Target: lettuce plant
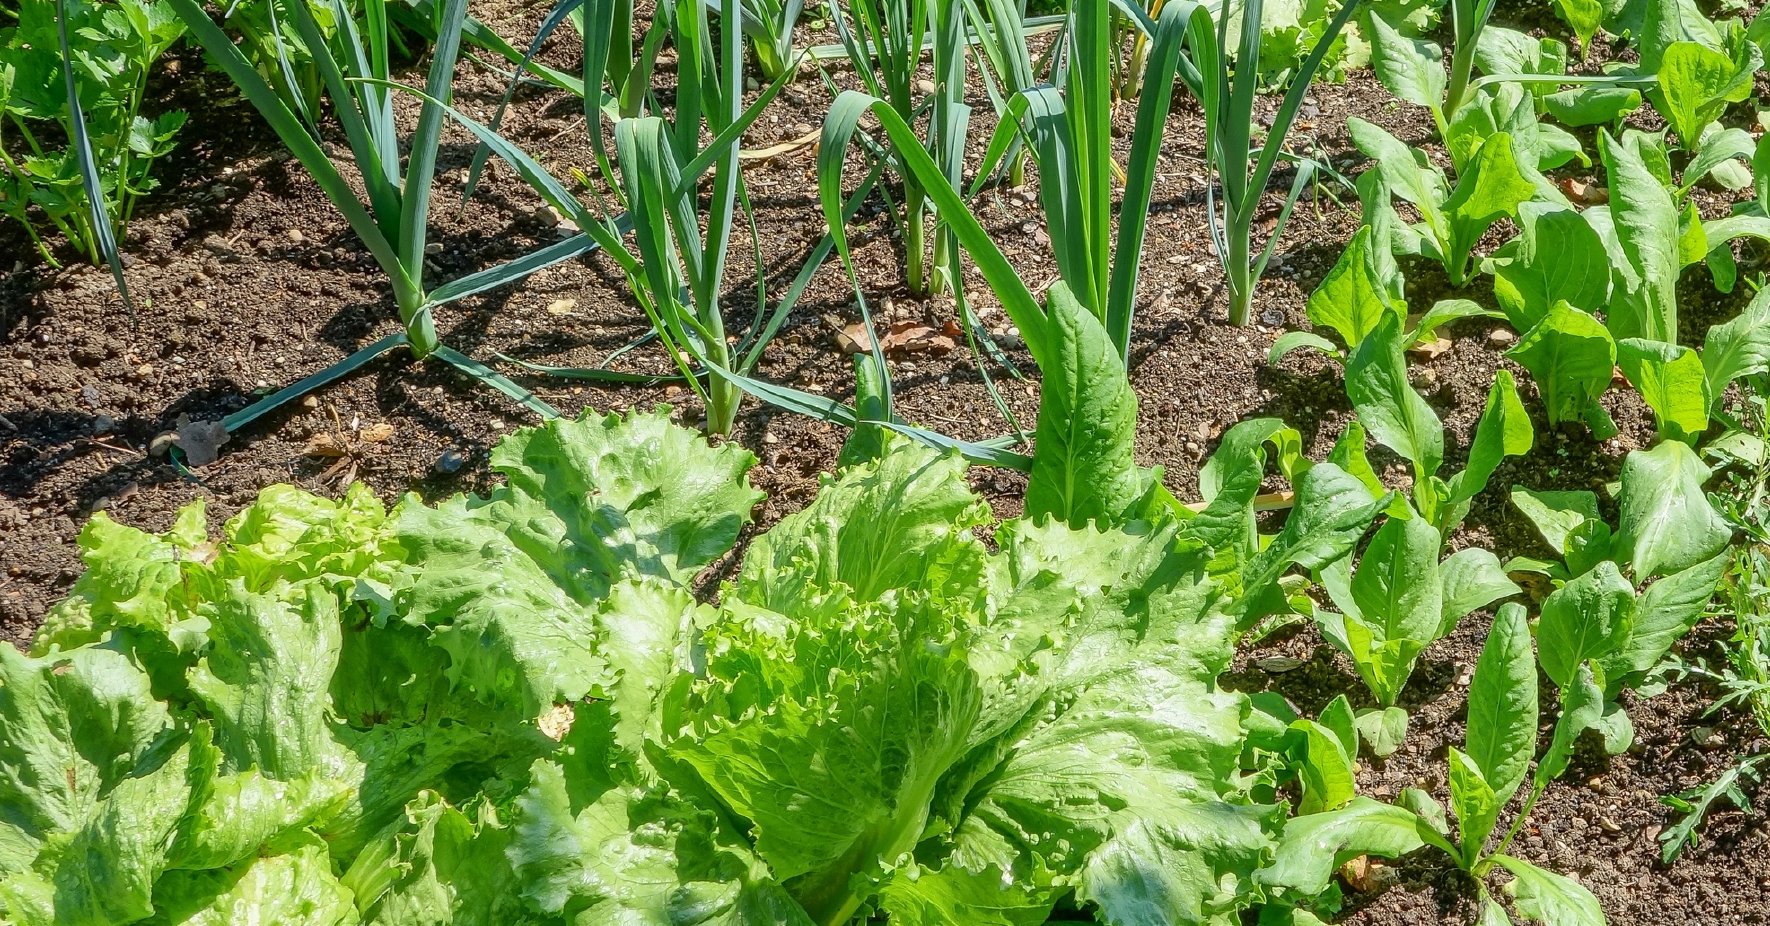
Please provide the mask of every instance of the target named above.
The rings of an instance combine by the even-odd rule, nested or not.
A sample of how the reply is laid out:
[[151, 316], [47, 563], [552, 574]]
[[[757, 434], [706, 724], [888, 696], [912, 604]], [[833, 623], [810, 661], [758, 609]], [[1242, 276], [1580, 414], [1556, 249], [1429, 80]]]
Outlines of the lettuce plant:
[[753, 458], [731, 445], [715, 449], [658, 413], [556, 422], [506, 438], [492, 460], [507, 482], [489, 495], [384, 508], [359, 486], [337, 502], [274, 487], [211, 539], [200, 503], [159, 536], [96, 517], [81, 537], [89, 568], [25, 654], [0, 646], [0, 916], [13, 923], [239, 922], [843, 924], [853, 922], [1042, 922], [1058, 903], [1087, 906], [1103, 924], [1223, 921], [1261, 897], [1251, 878], [1270, 858], [1278, 808], [1254, 801], [1241, 770], [1249, 702], [1214, 682], [1229, 660], [1237, 596], [1255, 589], [1202, 539], [1240, 518], [1244, 473], [1224, 468], [1211, 518], [1143, 520], [1131, 531], [1008, 520], [982, 541], [992, 513], [966, 486], [962, 461], [891, 436], [877, 457], [832, 477], [809, 507], [755, 538], [712, 605], [695, 597], [694, 577], [730, 551], [759, 497], [744, 478]]

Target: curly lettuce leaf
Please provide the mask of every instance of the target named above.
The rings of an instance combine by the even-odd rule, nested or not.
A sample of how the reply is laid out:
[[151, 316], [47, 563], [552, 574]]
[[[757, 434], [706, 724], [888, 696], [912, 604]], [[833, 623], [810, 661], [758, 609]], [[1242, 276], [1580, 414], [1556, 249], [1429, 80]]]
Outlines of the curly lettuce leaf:
[[9, 646], [0, 646], [0, 877], [26, 869], [52, 834], [74, 831], [96, 808], [100, 800], [133, 772], [138, 762], [172, 723], [168, 710], [152, 696], [147, 675], [125, 656], [114, 651], [88, 648], [36, 658], [24, 656]]

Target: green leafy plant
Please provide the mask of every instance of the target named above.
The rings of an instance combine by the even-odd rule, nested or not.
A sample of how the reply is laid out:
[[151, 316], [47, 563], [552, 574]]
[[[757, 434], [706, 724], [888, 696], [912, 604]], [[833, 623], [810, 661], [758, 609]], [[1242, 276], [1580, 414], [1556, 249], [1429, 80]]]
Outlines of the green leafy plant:
[[156, 188], [153, 164], [170, 153], [187, 116], [176, 110], [146, 116], [147, 83], [155, 63], [185, 32], [164, 4], [140, 0], [103, 4], [80, 0], [21, 0], [10, 13], [0, 11], [0, 116], [17, 142], [10, 150], [0, 144], [0, 212], [22, 225], [46, 262], [60, 266], [38, 229], [45, 221], [92, 263], [101, 263], [115, 254], [109, 238], [124, 238], [139, 199]]
[[209, 539], [200, 503], [159, 536], [95, 518], [82, 537], [89, 568], [25, 655], [0, 645], [0, 769], [9, 813], [0, 830], [0, 913], [20, 924], [184, 918], [282, 922], [318, 911], [331, 921], [675, 921], [809, 924], [962, 921], [984, 909], [1039, 923], [1062, 901], [1111, 924], [1229, 918], [1259, 898], [1251, 878], [1270, 855], [1277, 808], [1253, 801], [1240, 774], [1248, 700], [1215, 685], [1230, 656], [1229, 582], [1191, 528], [1169, 519], [1126, 532], [1023, 519], [1002, 523], [988, 546], [974, 533], [993, 517], [965, 483], [963, 462], [896, 438], [828, 483], [809, 507], [756, 537], [713, 605], [697, 602], [689, 583], [731, 548], [760, 498], [744, 478], [753, 458], [733, 444], [714, 449], [660, 413], [551, 423], [507, 438], [493, 454], [503, 488], [430, 506], [412, 496], [388, 513], [360, 486], [336, 503], [277, 486]]
[[1538, 636], [1545, 672], [1563, 688], [1564, 701], [1573, 687], [1589, 688], [1596, 706], [1588, 726], [1602, 732], [1607, 751], [1618, 754], [1633, 740], [1632, 724], [1614, 701], [1623, 689], [1640, 686], [1702, 615], [1728, 562], [1727, 549], [1732, 532], [1704, 495], [1703, 486], [1711, 474], [1692, 448], [1680, 441], [1666, 441], [1649, 450], [1633, 451], [1624, 461], [1619, 499], [1620, 521], [1614, 530], [1598, 515], [1597, 498], [1589, 492], [1536, 492], [1515, 488], [1512, 499], [1562, 561], [1547, 562], [1518, 558], [1507, 563], [1508, 573], [1535, 572], [1550, 578], [1557, 586], [1543, 601]]
[[[1416, 319], [1409, 316], [1405, 292], [1407, 283], [1390, 245], [1399, 219], [1381, 190], [1384, 180], [1380, 172], [1368, 171], [1359, 180], [1365, 204], [1365, 223], [1306, 302], [1306, 314], [1316, 331], [1289, 331], [1277, 338], [1268, 353], [1268, 363], [1274, 363], [1290, 352], [1304, 348], [1316, 350], [1343, 364], [1349, 353], [1358, 350], [1385, 319], [1393, 321], [1401, 335], [1404, 350], [1436, 338], [1440, 329], [1460, 319], [1504, 317], [1466, 298], [1442, 300]], [[1330, 332], [1339, 342], [1330, 340], [1318, 332]]]
[[1597, 400], [1611, 385], [1617, 354], [1616, 341], [1600, 320], [1561, 299], [1531, 327], [1506, 355], [1530, 372], [1552, 427], [1582, 418], [1600, 438], [1614, 436], [1617, 427]]
[[1397, 702], [1420, 654], [1432, 643], [1449, 635], [1466, 615], [1519, 592], [1491, 552], [1475, 547], [1464, 548], [1440, 561], [1443, 539], [1436, 528], [1402, 501], [1375, 534], [1354, 568], [1350, 557], [1332, 563], [1317, 574], [1337, 612], [1315, 607], [1313, 617], [1325, 638], [1348, 656], [1377, 701], [1377, 710], [1358, 719], [1376, 754], [1383, 757], [1394, 751], [1406, 734], [1407, 716]]
[[1605, 240], [1615, 261], [1611, 300], [1605, 323], [1616, 338], [1642, 337], [1673, 344], [1678, 338], [1677, 281], [1683, 267], [1706, 254], [1700, 222], [1693, 221], [1693, 209], [1681, 216], [1664, 163], [1657, 150], [1638, 134], [1625, 133], [1621, 141], [1601, 132], [1600, 149], [1609, 177], [1611, 200], [1606, 208], [1612, 235]]
[[[1560, 926], [1599, 926], [1606, 921], [1595, 897], [1577, 882], [1506, 853], [1546, 785], [1565, 772], [1575, 741], [1591, 708], [1589, 701], [1564, 696], [1551, 744], [1530, 772], [1537, 745], [1537, 660], [1533, 652], [1530, 625], [1522, 605], [1508, 604], [1499, 610], [1471, 681], [1465, 747], [1450, 749], [1448, 781], [1457, 830], [1454, 838], [1445, 809], [1431, 794], [1416, 788], [1406, 789], [1395, 806], [1357, 796], [1334, 810], [1298, 817], [1288, 823], [1271, 865], [1255, 877], [1269, 889], [1305, 899], [1326, 893], [1334, 869], [1360, 854], [1397, 858], [1429, 845], [1447, 854], [1457, 866], [1475, 878], [1480, 891], [1482, 924], [1511, 922], [1503, 907], [1490, 891], [1486, 879], [1497, 867], [1512, 875], [1504, 889], [1516, 911], [1527, 920]], [[1532, 784], [1511, 827], [1496, 843], [1493, 838], [1501, 815], [1529, 778]]]
[[[1509, 371], [1498, 371], [1470, 445], [1465, 470], [1445, 478], [1441, 473], [1444, 457], [1443, 424], [1431, 407], [1409, 382], [1399, 323], [1392, 317], [1384, 318], [1346, 362], [1346, 388], [1359, 422], [1375, 440], [1410, 463], [1413, 471], [1412, 504], [1415, 511], [1444, 538], [1462, 522], [1473, 499], [1486, 487], [1493, 473], [1505, 458], [1530, 452], [1535, 435]], [[1381, 489], [1364, 458], [1363, 430], [1343, 450], [1377, 495]]]
[[[1698, 677], [1718, 686], [1722, 693], [1703, 714], [1705, 719], [1734, 711], [1748, 715], [1760, 730], [1770, 730], [1770, 608], [1765, 608], [1770, 596], [1770, 558], [1765, 554], [1766, 421], [1762, 379], [1755, 379], [1746, 391], [1742, 420], [1706, 448], [1709, 456], [1723, 461], [1726, 480], [1711, 496], [1728, 522], [1751, 542], [1736, 546], [1717, 592], [1716, 616], [1730, 623], [1733, 633], [1718, 644], [1720, 655], [1715, 661], [1696, 657], [1678, 668], [1681, 674]], [[1762, 784], [1763, 768], [1770, 754], [1739, 755], [1726, 762], [1718, 775], [1703, 784], [1660, 798], [1677, 816], [1660, 834], [1661, 860], [1668, 865], [1701, 838], [1701, 824], [1723, 801], [1749, 813], [1754, 812], [1748, 789]]]
[[1711, 124], [1717, 121], [1729, 106], [1749, 99], [1753, 82], [1763, 63], [1763, 51], [1753, 42], [1746, 39], [1744, 25], [1734, 19], [1727, 51], [1694, 41], [1678, 41], [1666, 46], [1661, 53], [1657, 75], [1659, 86], [1650, 96], [1684, 150], [1695, 151]]
[[[1643, 338], [1615, 339], [1595, 317], [1562, 301], [1535, 323], [1508, 356], [1532, 372], [1552, 425], [1581, 416], [1601, 435], [1614, 433], [1615, 425], [1596, 400], [1611, 386], [1613, 371], [1619, 368], [1653, 411], [1659, 438], [1695, 443], [1707, 430], [1729, 383], [1765, 371], [1770, 362], [1770, 297], [1760, 293], [1734, 320], [1710, 327], [1701, 352], [1685, 346]], [[1580, 268], [1578, 235], [1563, 238], [1569, 255], [1563, 268], [1568, 274], [1547, 286], [1562, 295], [1571, 288], [1597, 292], [1597, 286]], [[1533, 290], [1537, 284], [1526, 279], [1522, 289]], [[1578, 228], [1575, 222], [1565, 222], [1563, 228]]]
[[1470, 281], [1473, 268], [1472, 252], [1479, 239], [1500, 219], [1516, 218], [1521, 205], [1537, 197], [1541, 186], [1526, 174], [1512, 136], [1502, 131], [1478, 142], [1461, 165], [1454, 186], [1441, 168], [1431, 162], [1423, 152], [1406, 145], [1376, 125], [1352, 116], [1347, 123], [1355, 145], [1374, 161], [1383, 183], [1361, 185], [1361, 191], [1378, 198], [1366, 208], [1385, 208], [1391, 195], [1415, 206], [1423, 221], [1410, 225], [1395, 218], [1394, 247], [1399, 254], [1425, 257], [1441, 264], [1452, 286], [1460, 288]]

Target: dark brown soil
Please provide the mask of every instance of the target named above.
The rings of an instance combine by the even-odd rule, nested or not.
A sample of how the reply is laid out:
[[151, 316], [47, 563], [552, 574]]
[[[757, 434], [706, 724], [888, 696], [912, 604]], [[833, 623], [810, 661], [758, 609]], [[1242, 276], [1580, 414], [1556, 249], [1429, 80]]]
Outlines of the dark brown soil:
[[[155, 89], [193, 116], [164, 184], [131, 228], [129, 282], [141, 305], [133, 314], [117, 299], [107, 272], [72, 262], [60, 272], [41, 265], [16, 227], [0, 228], [0, 252], [19, 255], [0, 279], [0, 638], [23, 643], [80, 570], [76, 533], [94, 510], [147, 529], [165, 529], [179, 506], [204, 497], [217, 524], [276, 481], [334, 495], [354, 476], [390, 499], [410, 489], [431, 498], [485, 486], [487, 450], [503, 432], [532, 422], [521, 408], [444, 365], [392, 356], [235, 436], [217, 463], [190, 473], [146, 451], [182, 415], [215, 419], [398, 328], [383, 278], [328, 202], [224, 80], [190, 55]], [[1226, 427], [1252, 416], [1278, 416], [1302, 431], [1313, 455], [1325, 454], [1350, 413], [1334, 366], [1299, 356], [1268, 368], [1266, 350], [1280, 331], [1306, 325], [1302, 304], [1357, 227], [1356, 196], [1344, 188], [1300, 205], [1260, 293], [1255, 327], [1228, 327], [1220, 270], [1204, 230], [1201, 120], [1195, 103], [1179, 97], [1164, 148], [1142, 274], [1132, 376], [1139, 395], [1142, 462], [1162, 465], [1175, 492], [1194, 498], [1197, 471]], [[1517, 851], [1587, 883], [1616, 924], [1770, 923], [1770, 838], [1763, 819], [1728, 810], [1716, 815], [1702, 844], [1669, 869], [1658, 865], [1654, 836], [1669, 818], [1657, 795], [1704, 782], [1734, 756], [1769, 747], [1743, 715], [1706, 720], [1716, 736], [1699, 747], [1687, 735], [1714, 692], [1686, 685], [1633, 710], [1641, 748], [1614, 760], [1587, 754], [1538, 807]], [[445, 342], [487, 362], [502, 354], [555, 365], [597, 366], [648, 328], [610, 260], [593, 258], [559, 266], [439, 313]], [[529, 252], [558, 234], [510, 171], [494, 169], [474, 200], [456, 214], [472, 146], [462, 132], [448, 135], [431, 232], [433, 285]], [[1503, 556], [1543, 550], [1505, 501], [1505, 487], [1590, 488], [1614, 479], [1623, 454], [1652, 436], [1640, 402], [1619, 389], [1607, 401], [1623, 435], [1599, 444], [1583, 431], [1540, 432], [1535, 452], [1505, 465], [1453, 543], [1487, 545]], [[1462, 741], [1463, 680], [1486, 633], [1483, 615], [1428, 652], [1407, 696], [1415, 721], [1405, 750], [1364, 770], [1360, 790], [1384, 799], [1415, 783], [1442, 794], [1445, 744]], [[803, 148], [747, 166], [770, 300], [779, 300], [821, 233], [813, 150]], [[846, 436], [838, 428], [747, 402], [733, 438], [757, 454], [764, 526], [807, 502]], [[828, 320], [854, 321], [854, 294], [834, 259], [822, 268], [756, 375], [835, 397], [850, 398], [853, 378]], [[1008, 431], [967, 351], [902, 358], [893, 368], [899, 414], [957, 438], [984, 439]], [[1379, 122], [1406, 142], [1432, 148], [1430, 120], [1361, 74], [1314, 91], [1292, 145], [1325, 153], [1349, 176], [1363, 168], [1342, 127], [1350, 114]], [[1509, 337], [1485, 323], [1462, 323], [1448, 352], [1416, 363], [1418, 382], [1445, 421], [1454, 473]], [[1432, 857], [1400, 863], [1396, 888], [1353, 899], [1346, 922], [1379, 926], [1471, 922], [1470, 887]], [[507, 134], [561, 176], [594, 166], [577, 101], [525, 91], [505, 125]], [[853, 231], [863, 287], [878, 316], [946, 323], [952, 300], [917, 300], [901, 288], [900, 251], [876, 203]], [[1310, 659], [1304, 668], [1274, 679], [1246, 671], [1240, 682], [1274, 686], [1307, 711], [1363, 685], [1311, 628], [1266, 642], [1246, 659], [1281, 653]], [[1040, 212], [1029, 192], [987, 191], [976, 209], [1029, 282], [1055, 280]], [[678, 387], [616, 387], [516, 376], [566, 413], [672, 403], [690, 424], [699, 414]], [[790, 87], [745, 139], [752, 150], [801, 136], [821, 123], [830, 95], [811, 78]], [[731, 306], [741, 325], [754, 313], [756, 260], [741, 227], [733, 246]], [[457, 102], [472, 115], [489, 115], [504, 87], [500, 76], [473, 64], [461, 68]], [[1693, 333], [1736, 310], [1694, 269], [1683, 304]], [[305, 452], [316, 434], [353, 438], [374, 424], [393, 431], [343, 464]], [[487, 0], [475, 10], [507, 36], [529, 36], [543, 13], [510, 0]], [[1017, 513], [1020, 476], [979, 469], [973, 479], [1004, 517]], [[1031, 426], [1038, 389], [991, 369], [1019, 420]], [[1419, 311], [1446, 294], [1441, 273], [1415, 265], [1409, 297]], [[979, 277], [965, 282], [989, 327], [1007, 325]], [[668, 372], [658, 351], [643, 347], [618, 362], [624, 371]], [[994, 120], [979, 89], [972, 143], [978, 156]], [[1705, 626], [1684, 647], [1699, 652], [1725, 631]], [[556, 66], [575, 68], [569, 40], [550, 52]], [[1010, 334], [1002, 339], [1023, 371], [1033, 368]], [[465, 466], [445, 474], [444, 453], [465, 455]], [[1491, 299], [1479, 281], [1457, 296]]]

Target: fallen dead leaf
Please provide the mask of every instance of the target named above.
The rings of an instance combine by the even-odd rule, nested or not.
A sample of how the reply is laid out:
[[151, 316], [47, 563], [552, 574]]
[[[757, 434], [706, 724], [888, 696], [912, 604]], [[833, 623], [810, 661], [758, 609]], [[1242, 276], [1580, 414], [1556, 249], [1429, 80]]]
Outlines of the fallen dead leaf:
[[818, 142], [822, 129], [813, 129], [801, 135], [783, 142], [758, 149], [744, 149], [739, 152], [738, 158], [745, 161], [766, 160]]
[[824, 315], [823, 319], [832, 330], [832, 336], [837, 348], [844, 353], [851, 354], [870, 352], [873, 348], [873, 338], [868, 328], [862, 322], [845, 323], [834, 315]]
[[1448, 338], [1437, 337], [1416, 343], [1409, 348], [1409, 352], [1426, 359], [1435, 359], [1451, 349], [1452, 343]]
[[1569, 199], [1578, 204], [1585, 205], [1602, 205], [1609, 202], [1609, 192], [1607, 188], [1590, 183], [1574, 178], [1568, 178], [1561, 181], [1560, 185], [1563, 192]]
[[925, 323], [913, 321], [905, 321], [892, 324], [888, 332], [879, 344], [887, 354], [898, 355], [924, 353], [940, 355], [950, 352], [957, 346], [956, 327], [950, 322], [943, 329], [937, 329]]
[[303, 450], [303, 455], [309, 457], [336, 458], [346, 455], [346, 449], [338, 437], [329, 432], [322, 432], [312, 435]]

